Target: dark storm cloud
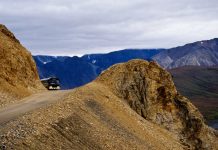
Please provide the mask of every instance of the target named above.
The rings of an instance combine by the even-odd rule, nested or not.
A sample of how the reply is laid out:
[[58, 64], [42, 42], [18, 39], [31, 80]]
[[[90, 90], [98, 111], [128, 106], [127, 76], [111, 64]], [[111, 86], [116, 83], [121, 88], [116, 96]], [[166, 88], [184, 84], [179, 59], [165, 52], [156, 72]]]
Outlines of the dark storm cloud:
[[16, 0], [0, 1], [0, 22], [8, 26], [16, 35], [25, 46], [35, 54], [69, 55], [102, 52], [118, 49], [129, 48], [148, 48], [171, 47], [180, 45], [198, 40], [207, 39], [218, 37], [218, 20], [217, 16], [218, 8], [218, 2], [214, 0], [207, 1], [203, 0], [155, 0], [151, 1], [145, 0], [136, 0], [132, 1], [128, 0]]

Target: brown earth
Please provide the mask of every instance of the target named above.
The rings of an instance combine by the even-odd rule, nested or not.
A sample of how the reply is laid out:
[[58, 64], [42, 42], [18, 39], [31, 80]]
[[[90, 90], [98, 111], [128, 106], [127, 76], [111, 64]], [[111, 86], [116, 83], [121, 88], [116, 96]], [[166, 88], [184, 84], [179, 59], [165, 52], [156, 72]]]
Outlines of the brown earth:
[[35, 94], [31, 95], [32, 96], [27, 97], [20, 101], [14, 104], [12, 104], [1, 109], [0, 112], [0, 125], [2, 126], [8, 122], [12, 120], [17, 118], [17, 117], [21, 116], [26, 113], [36, 109], [47, 105], [55, 102], [64, 98], [70, 91], [68, 90], [63, 91], [59, 90], [60, 91], [48, 91]]
[[72, 91], [63, 101], [58, 101], [56, 104], [48, 106], [45, 108], [39, 109], [29, 114], [23, 116], [14, 121], [9, 123], [0, 129], [2, 140], [2, 145], [4, 145], [8, 148], [25, 149], [150, 149], [182, 149], [182, 145], [177, 140], [175, 136], [164, 129], [142, 118], [133, 111], [126, 103], [111, 92], [109, 88], [98, 83], [94, 82], [83, 87]]
[[6, 124], [0, 128], [1, 140], [1, 144], [8, 148], [25, 149], [150, 149], [203, 149], [214, 150], [218, 149], [217, 139], [218, 133], [204, 124], [203, 117], [195, 107], [184, 97], [178, 94], [172, 81], [171, 75], [153, 62], [149, 62], [140, 60], [135, 60], [113, 66], [101, 74], [97, 80], [87, 85], [74, 90], [66, 97], [62, 100], [42, 108], [37, 109]]
[[35, 92], [40, 89], [44, 89], [39, 80], [38, 74], [36, 68], [35, 62], [32, 58], [31, 53], [26, 50], [20, 43], [16, 38], [5, 26], [0, 24], [0, 71], [1, 69], [0, 76], [0, 107], [7, 104], [14, 102]]

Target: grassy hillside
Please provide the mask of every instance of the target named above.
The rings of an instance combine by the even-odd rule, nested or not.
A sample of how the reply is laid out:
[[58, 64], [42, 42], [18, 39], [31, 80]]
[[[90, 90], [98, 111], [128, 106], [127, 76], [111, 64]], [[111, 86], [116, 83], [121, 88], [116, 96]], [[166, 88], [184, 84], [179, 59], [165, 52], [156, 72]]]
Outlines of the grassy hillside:
[[173, 79], [179, 92], [192, 100], [192, 101], [200, 110], [204, 115], [207, 120], [209, 121], [213, 120], [218, 119], [218, 67], [209, 67], [211, 68], [205, 67], [180, 67], [182, 68], [178, 68], [170, 70], [171, 74], [172, 72]]

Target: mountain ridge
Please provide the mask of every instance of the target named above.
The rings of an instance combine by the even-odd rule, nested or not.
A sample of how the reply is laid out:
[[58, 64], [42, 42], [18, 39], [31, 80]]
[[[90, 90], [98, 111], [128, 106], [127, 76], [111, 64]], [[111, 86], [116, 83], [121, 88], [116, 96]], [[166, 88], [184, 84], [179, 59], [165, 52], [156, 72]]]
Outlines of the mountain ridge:
[[[127, 50], [118, 51], [105, 54], [93, 54], [85, 55], [81, 57], [73, 56], [75, 57], [61, 56], [57, 57], [51, 56], [33, 56], [37, 65], [38, 70], [39, 72], [40, 78], [45, 78], [51, 76], [56, 76], [60, 78], [61, 84], [63, 89], [68, 89], [77, 87], [85, 84], [93, 80], [104, 70], [113, 65], [117, 63], [120, 63], [128, 61], [128, 60], [137, 58], [146, 59], [150, 60], [151, 57], [161, 51], [162, 51], [162, 49], [158, 50], [154, 49], [150, 50], [131, 50], [127, 49]], [[71, 62], [68, 66], [66, 62]]]
[[[152, 60], [157, 61], [163, 68], [170, 69], [179, 67], [192, 65], [195, 66], [214, 66], [218, 65], [218, 38], [213, 38], [215, 39], [209, 40], [200, 41], [169, 49], [127, 49], [119, 51], [116, 51], [104, 54], [87, 54], [81, 57], [73, 56], [75, 57], [63, 56], [56, 57], [52, 56], [34, 56], [39, 72], [41, 78], [45, 78], [49, 76], [57, 76], [61, 73], [48, 68], [48, 63], [52, 63], [53, 67], [52, 68], [56, 65], [63, 65], [66, 58], [72, 59], [73, 62], [75, 58], [82, 63], [84, 68], [90, 68], [90, 74], [84, 75], [86, 77], [85, 81], [89, 82], [96, 78], [102, 71], [115, 64], [118, 63], [126, 62], [132, 59], [137, 59]], [[62, 88], [67, 89], [77, 87], [85, 84], [85, 83], [80, 76], [80, 74], [85, 74], [82, 72], [74, 72], [74, 79], [72, 78], [73, 83], [78, 80], [83, 81], [80, 83], [76, 83], [71, 85], [66, 82], [62, 82]], [[44, 62], [40, 61], [40, 59], [51, 59], [50, 61]], [[72, 70], [71, 66], [64, 66], [64, 68], [68, 68], [68, 70]], [[72, 76], [65, 71], [65, 75], [66, 73], [68, 77]], [[57, 64], [51, 62], [54, 60], [58, 60], [56, 62]], [[75, 70], [78, 67], [74, 66]]]
[[163, 67], [169, 69], [185, 66], [191, 65], [194, 66], [206, 66], [204, 67], [214, 66], [218, 64], [218, 38], [216, 38], [209, 40], [205, 40], [187, 44], [186, 45], [173, 48], [169, 49], [158, 54], [152, 58], [152, 59], [156, 61]]

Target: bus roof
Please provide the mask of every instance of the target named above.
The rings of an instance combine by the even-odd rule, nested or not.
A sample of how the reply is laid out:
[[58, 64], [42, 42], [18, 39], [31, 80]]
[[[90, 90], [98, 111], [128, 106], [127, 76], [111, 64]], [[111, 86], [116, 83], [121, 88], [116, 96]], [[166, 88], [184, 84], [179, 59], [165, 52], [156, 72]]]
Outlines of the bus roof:
[[56, 77], [47, 77], [49, 78], [44, 78], [40, 80], [42, 81], [46, 81], [52, 79], [60, 80]]

